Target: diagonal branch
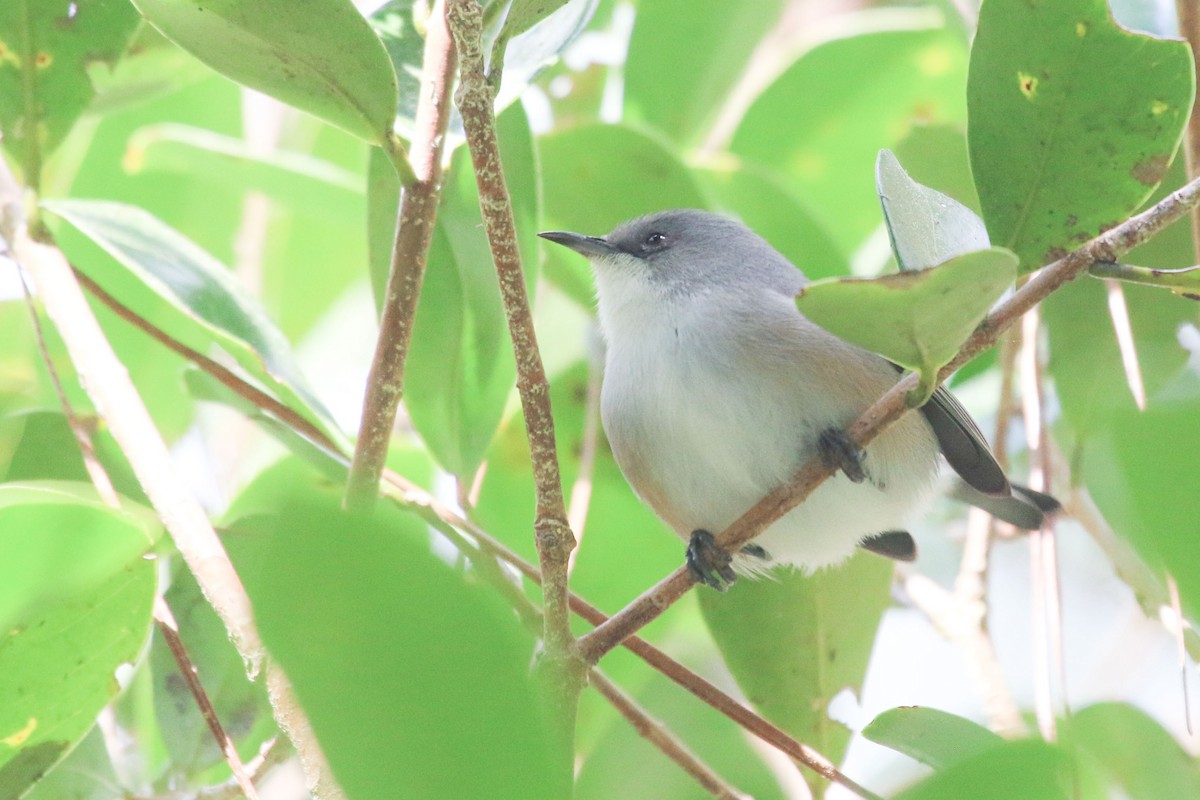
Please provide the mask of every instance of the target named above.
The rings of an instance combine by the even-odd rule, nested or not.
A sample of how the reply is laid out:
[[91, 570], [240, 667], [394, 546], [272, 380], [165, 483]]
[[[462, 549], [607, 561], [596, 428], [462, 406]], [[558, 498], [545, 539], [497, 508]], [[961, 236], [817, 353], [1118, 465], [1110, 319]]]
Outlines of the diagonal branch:
[[[978, 327], [960, 349], [957, 355], [938, 372], [938, 383], [996, 342], [1000, 334], [1054, 291], [1083, 273], [1096, 261], [1116, 262], [1123, 253], [1146, 241], [1200, 204], [1200, 180], [1194, 180], [1142, 213], [1096, 237], [1077, 250], [1041, 269], [1006, 301], [998, 306]], [[680, 567], [640, 596], [619, 613], [578, 641], [580, 655], [592, 664], [634, 632], [656, 618], [695, 585], [687, 567]], [[736, 551], [800, 503], [834, 472], [816, 457], [802, 467], [789, 482], [770, 493], [717, 537], [718, 544], [729, 551]], [[862, 449], [908, 410], [904, 394], [916, 386], [918, 376], [909, 373], [859, 417], [846, 433]]]
[[575, 541], [567, 520], [557, 454], [547, 380], [539, 352], [522, 269], [513, 216], [496, 137], [492, 92], [485, 73], [480, 8], [476, 0], [447, 0], [447, 16], [461, 62], [460, 85], [455, 98], [463, 120], [478, 187], [483, 221], [497, 271], [517, 367], [517, 381], [530, 447], [535, 482], [537, 511], [535, 521], [536, 542], [544, 578], [545, 614], [545, 640], [550, 658], [568, 658], [574, 641], [569, 625], [567, 566]]
[[[621, 644], [665, 676], [760, 739], [834, 783], [841, 785], [863, 798], [872, 798], [871, 793], [838, 771], [832, 762], [816, 751], [801, 743], [662, 651], [637, 636], [631, 636]], [[385, 490], [444, 534], [467, 556], [487, 571], [488, 560], [482, 557], [481, 550], [509, 564], [535, 583], [542, 583], [539, 570], [475, 524], [448, 507], [427, 491], [397, 473], [384, 469]], [[184, 345], [133, 312], [78, 272], [84, 286], [118, 315], [162, 344], [192, 362], [250, 404], [267, 413], [336, 456], [341, 457], [338, 444], [286, 405], [255, 387], [227, 368]], [[571, 611], [594, 626], [606, 623], [609, 617], [572, 593], [569, 598]], [[523, 618], [528, 618], [527, 600], [509, 595], [509, 600]], [[479, 547], [471, 546], [463, 536], [456, 534], [460, 530], [469, 535]], [[498, 581], [495, 585], [504, 586], [508, 581]]]
[[[345, 491], [345, 504], [348, 508], [369, 509], [375, 502], [399, 403], [403, 392], [403, 375], [440, 197], [442, 170], [442, 149], [449, 117], [449, 96], [455, 65], [454, 48], [446, 28], [443, 4], [438, 0], [430, 14], [426, 36], [422, 77], [411, 154], [411, 167], [414, 179], [403, 184], [391, 264], [374, 357], [368, 378], [359, 433]], [[389, 148], [387, 153], [396, 161], [396, 152]]]

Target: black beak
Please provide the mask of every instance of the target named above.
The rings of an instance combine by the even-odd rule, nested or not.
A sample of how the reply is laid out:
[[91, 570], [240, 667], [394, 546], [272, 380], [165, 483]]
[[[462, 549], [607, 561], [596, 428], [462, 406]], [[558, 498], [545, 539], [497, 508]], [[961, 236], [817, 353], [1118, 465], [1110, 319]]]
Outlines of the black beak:
[[618, 249], [602, 238], [564, 231], [548, 231], [537, 234], [542, 238], [566, 247], [586, 257], [608, 256], [618, 252]]

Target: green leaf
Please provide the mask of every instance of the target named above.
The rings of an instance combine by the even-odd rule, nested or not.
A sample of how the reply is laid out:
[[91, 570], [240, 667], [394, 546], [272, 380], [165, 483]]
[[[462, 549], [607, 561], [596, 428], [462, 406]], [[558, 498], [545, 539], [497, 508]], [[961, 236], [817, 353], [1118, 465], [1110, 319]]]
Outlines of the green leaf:
[[896, 156], [913, 179], [927, 186], [935, 187], [978, 214], [980, 206], [971, 171], [965, 129], [961, 126], [945, 124], [916, 125], [894, 148]]
[[295, 106], [373, 144], [382, 145], [391, 131], [397, 105], [397, 83], [387, 53], [367, 22], [349, 0], [308, 0], [300, 4], [287, 0], [134, 0], [135, 4], [157, 29], [197, 58], [233, 80]]
[[662, 0], [639, 7], [628, 48], [624, 74], [625, 118], [652, 125], [678, 142], [691, 144], [706, 134], [743, 71], [760, 39], [777, 23], [785, 3], [780, 0], [761, 0], [745, 3], [722, 0]]
[[0, 140], [22, 167], [34, 173], [25, 175], [25, 182], [37, 186], [43, 161], [61, 142], [92, 100], [94, 91], [87, 69], [94, 64], [114, 65], [125, 50], [140, 20], [126, 0], [77, 0], [71, 3], [52, 3], [41, 0], [6, 0], [0, 9]]
[[88, 591], [146, 553], [158, 539], [161, 529], [152, 513], [131, 503], [123, 510], [113, 510], [103, 503], [89, 483], [64, 481], [27, 481], [0, 485], [0, 576], [0, 630], [8, 630], [14, 619], [76, 593]]
[[[468, 152], [462, 148], [455, 153], [446, 174], [405, 372], [404, 401], [417, 430], [443, 467], [467, 481], [474, 474], [500, 422], [516, 374], [498, 282], [479, 207], [477, 183]], [[497, 117], [497, 129], [527, 285], [532, 286], [537, 272], [539, 247], [536, 235], [539, 216], [538, 173], [533, 141], [523, 109], [514, 105]], [[382, 158], [374, 157], [370, 171], [369, 208], [372, 277], [377, 299], [382, 297], [390, 260], [399, 189], [395, 175]]]
[[[776, 173], [786, 174], [846, 253], [854, 251], [879, 224], [878, 201], [873, 189], [872, 163], [879, 149], [896, 144], [917, 123], [964, 123], [965, 109], [962, 93], [967, 57], [960, 37], [942, 28], [867, 32], [828, 41], [807, 52], [762, 93], [746, 113], [732, 140], [731, 151]], [[859, 19], [863, 28], [874, 19], [885, 25], [885, 19], [863, 14]]]
[[212, 256], [144, 210], [117, 203], [98, 201], [64, 200], [43, 203], [46, 209], [65, 219], [113, 258], [79, 260], [78, 267], [108, 292], [177, 339], [202, 353], [210, 353], [216, 345], [234, 357], [242, 368], [276, 394], [279, 399], [337, 441], [340, 435], [326, 410], [307, 387], [291, 354], [289, 344], [258, 304]]
[[924, 186], [912, 179], [889, 150], [880, 150], [876, 165], [876, 184], [893, 250], [901, 270], [915, 270], [935, 266], [965, 253], [987, 249], [990, 245], [985, 224], [973, 211], [943, 193]]
[[[544, 227], [600, 235], [631, 218], [673, 208], [710, 208], [714, 205], [693, 172], [681, 162], [673, 149], [659, 139], [629, 127], [614, 125], [589, 124], [541, 136], [538, 140], [543, 179]], [[560, 246], [546, 250], [546, 277], [588, 309], [594, 302], [594, 283], [585, 259], [572, 255]]]
[[1100, 771], [1107, 774], [1112, 784], [1131, 800], [1157, 800], [1161, 798], [1200, 797], [1200, 768], [1197, 763], [1160, 724], [1135, 707], [1121, 703], [1099, 703], [1076, 712], [1069, 721], [1070, 741], [1093, 757]]
[[792, 570], [774, 572], [771, 580], [740, 580], [727, 593], [699, 592], [700, 608], [725, 661], [746, 697], [770, 720], [837, 763], [844, 753], [851, 731], [828, 717], [829, 702], [845, 688], [860, 692], [877, 630], [890, 598], [891, 564], [880, 557], [862, 552], [840, 566], [807, 576]]
[[849, 264], [824, 226], [801, 198], [784, 186], [776, 177], [752, 165], [742, 164], [735, 168], [721, 166], [704, 169], [697, 168], [692, 171], [706, 180], [722, 206], [770, 242], [777, 250], [802, 269], [806, 276], [811, 279], [844, 275], [849, 271]]
[[918, 784], [895, 796], [895, 800], [1034, 800], [1065, 800], [1072, 795], [1066, 789], [1071, 785], [1071, 772], [1067, 758], [1052, 745], [1036, 740], [1024, 740], [1004, 743], [937, 773]]
[[427, 530], [417, 517], [385, 505], [368, 518], [341, 512], [339, 492], [292, 480], [273, 514], [241, 519], [226, 542], [247, 587], [264, 642], [291, 679], [335, 775], [351, 800], [391, 797], [520, 798], [562, 797], [570, 779], [553, 763], [551, 730], [529, 674], [533, 643], [509, 608], [485, 587], [467, 581], [431, 551]]
[[1050, 3], [984, 2], [971, 57], [968, 91], [970, 160], [992, 241], [1016, 251], [1026, 272], [1062, 255], [1129, 216], [1162, 180], [1182, 135], [1195, 92], [1193, 59], [1186, 42], [1161, 40], [1123, 30], [1112, 21], [1105, 0], [1066, 0]]
[[98, 713], [120, 690], [114, 675], [119, 666], [136, 662], [149, 632], [151, 608], [156, 588], [156, 563], [145, 558], [156, 537], [146, 516], [132, 511], [115, 511], [89, 497], [90, 485], [48, 484], [0, 485], [0, 631], [0, 763], [0, 798], [18, 798], [70, 750], [92, 726]]
[[180, 175], [189, 175], [236, 192], [260, 191], [282, 206], [313, 217], [327, 219], [334, 217], [349, 224], [361, 225], [365, 184], [361, 174], [343, 168], [323, 159], [300, 152], [274, 151], [267, 153], [256, 152], [244, 139], [175, 123], [164, 123], [141, 128], [130, 140], [125, 159], [126, 168], [133, 174], [151, 171], [163, 171]]
[[932, 390], [937, 371], [953, 357], [995, 301], [1014, 280], [1017, 258], [1008, 250], [993, 248], [960, 255], [938, 266], [868, 279], [850, 278], [822, 280], [805, 286], [797, 298], [797, 306], [809, 319], [847, 341], [873, 351], [921, 375], [921, 385], [911, 404], [920, 405]]
[[912, 706], [891, 709], [880, 714], [861, 731], [865, 738], [909, 756], [938, 770], [945, 770], [960, 762], [1004, 743], [1003, 738], [971, 720], [935, 708]]
[[1149, 564], [1167, 571], [1176, 578], [1185, 611], [1194, 619], [1200, 617], [1200, 540], [1195, 535], [1195, 520], [1200, 517], [1200, 494], [1195, 490], [1196, 454], [1200, 445], [1200, 380], [1192, 372], [1184, 372], [1177, 383], [1150, 397], [1145, 412], [1132, 407], [1114, 410], [1105, 429], [1095, 435], [1084, 459], [1082, 472], [1085, 482], [1102, 513], [1117, 532], [1128, 539]]

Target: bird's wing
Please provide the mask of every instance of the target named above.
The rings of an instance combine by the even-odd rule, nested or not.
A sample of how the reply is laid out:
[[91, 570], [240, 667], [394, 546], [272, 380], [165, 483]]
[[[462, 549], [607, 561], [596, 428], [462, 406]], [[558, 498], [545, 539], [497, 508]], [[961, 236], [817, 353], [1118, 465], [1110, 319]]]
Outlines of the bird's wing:
[[944, 386], [939, 386], [931, 398], [920, 410], [933, 429], [941, 450], [947, 461], [969, 486], [987, 495], [1006, 496], [1011, 493], [1011, 487], [1001, 467], [994, 457], [984, 436], [966, 410]]

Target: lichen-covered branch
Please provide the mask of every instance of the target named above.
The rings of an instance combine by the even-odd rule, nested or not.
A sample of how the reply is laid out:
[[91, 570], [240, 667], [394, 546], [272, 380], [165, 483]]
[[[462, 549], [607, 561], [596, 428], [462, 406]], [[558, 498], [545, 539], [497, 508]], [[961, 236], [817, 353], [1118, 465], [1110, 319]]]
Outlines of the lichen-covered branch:
[[[1150, 208], [1102, 234], [1075, 251], [1038, 271], [1026, 284], [992, 312], [977, 328], [952, 360], [938, 372], [938, 382], [944, 381], [950, 374], [994, 344], [1005, 330], [1059, 287], [1079, 276], [1095, 262], [1117, 262], [1127, 251], [1144, 242], [1200, 204], [1200, 180], [1194, 180]], [[592, 632], [578, 639], [579, 655], [591, 664], [658, 616], [690, 589], [695, 581], [685, 567], [680, 567]], [[717, 537], [717, 541], [725, 550], [736, 551], [801, 502], [834, 471], [815, 458], [803, 466], [789, 482], [768, 494]], [[906, 393], [917, 385], [917, 376], [909, 373], [869, 408], [846, 431], [858, 447], [865, 447], [909, 409], [905, 401]]]
[[[403, 392], [403, 376], [439, 202], [442, 173], [442, 148], [449, 117], [449, 98], [455, 65], [454, 47], [445, 24], [444, 6], [440, 0], [434, 6], [428, 21], [421, 86], [410, 158], [411, 179], [400, 169], [403, 184], [391, 262], [374, 356], [368, 378], [360, 427], [345, 493], [345, 506], [354, 509], [369, 509], [375, 502], [398, 406]], [[387, 150], [397, 164], [395, 147]]]
[[511, 204], [504, 176], [495, 129], [493, 97], [485, 72], [481, 28], [481, 11], [475, 0], [447, 0], [447, 15], [460, 59], [460, 85], [455, 97], [463, 120], [477, 182], [484, 225], [495, 264], [516, 361], [518, 387], [530, 446], [537, 502], [535, 529], [537, 546], [544, 582], [547, 651], [553, 657], [566, 657], [574, 643], [569, 626], [567, 575], [568, 558], [576, 543], [567, 521], [556, 447], [547, 378], [540, 357], [521, 264]]

